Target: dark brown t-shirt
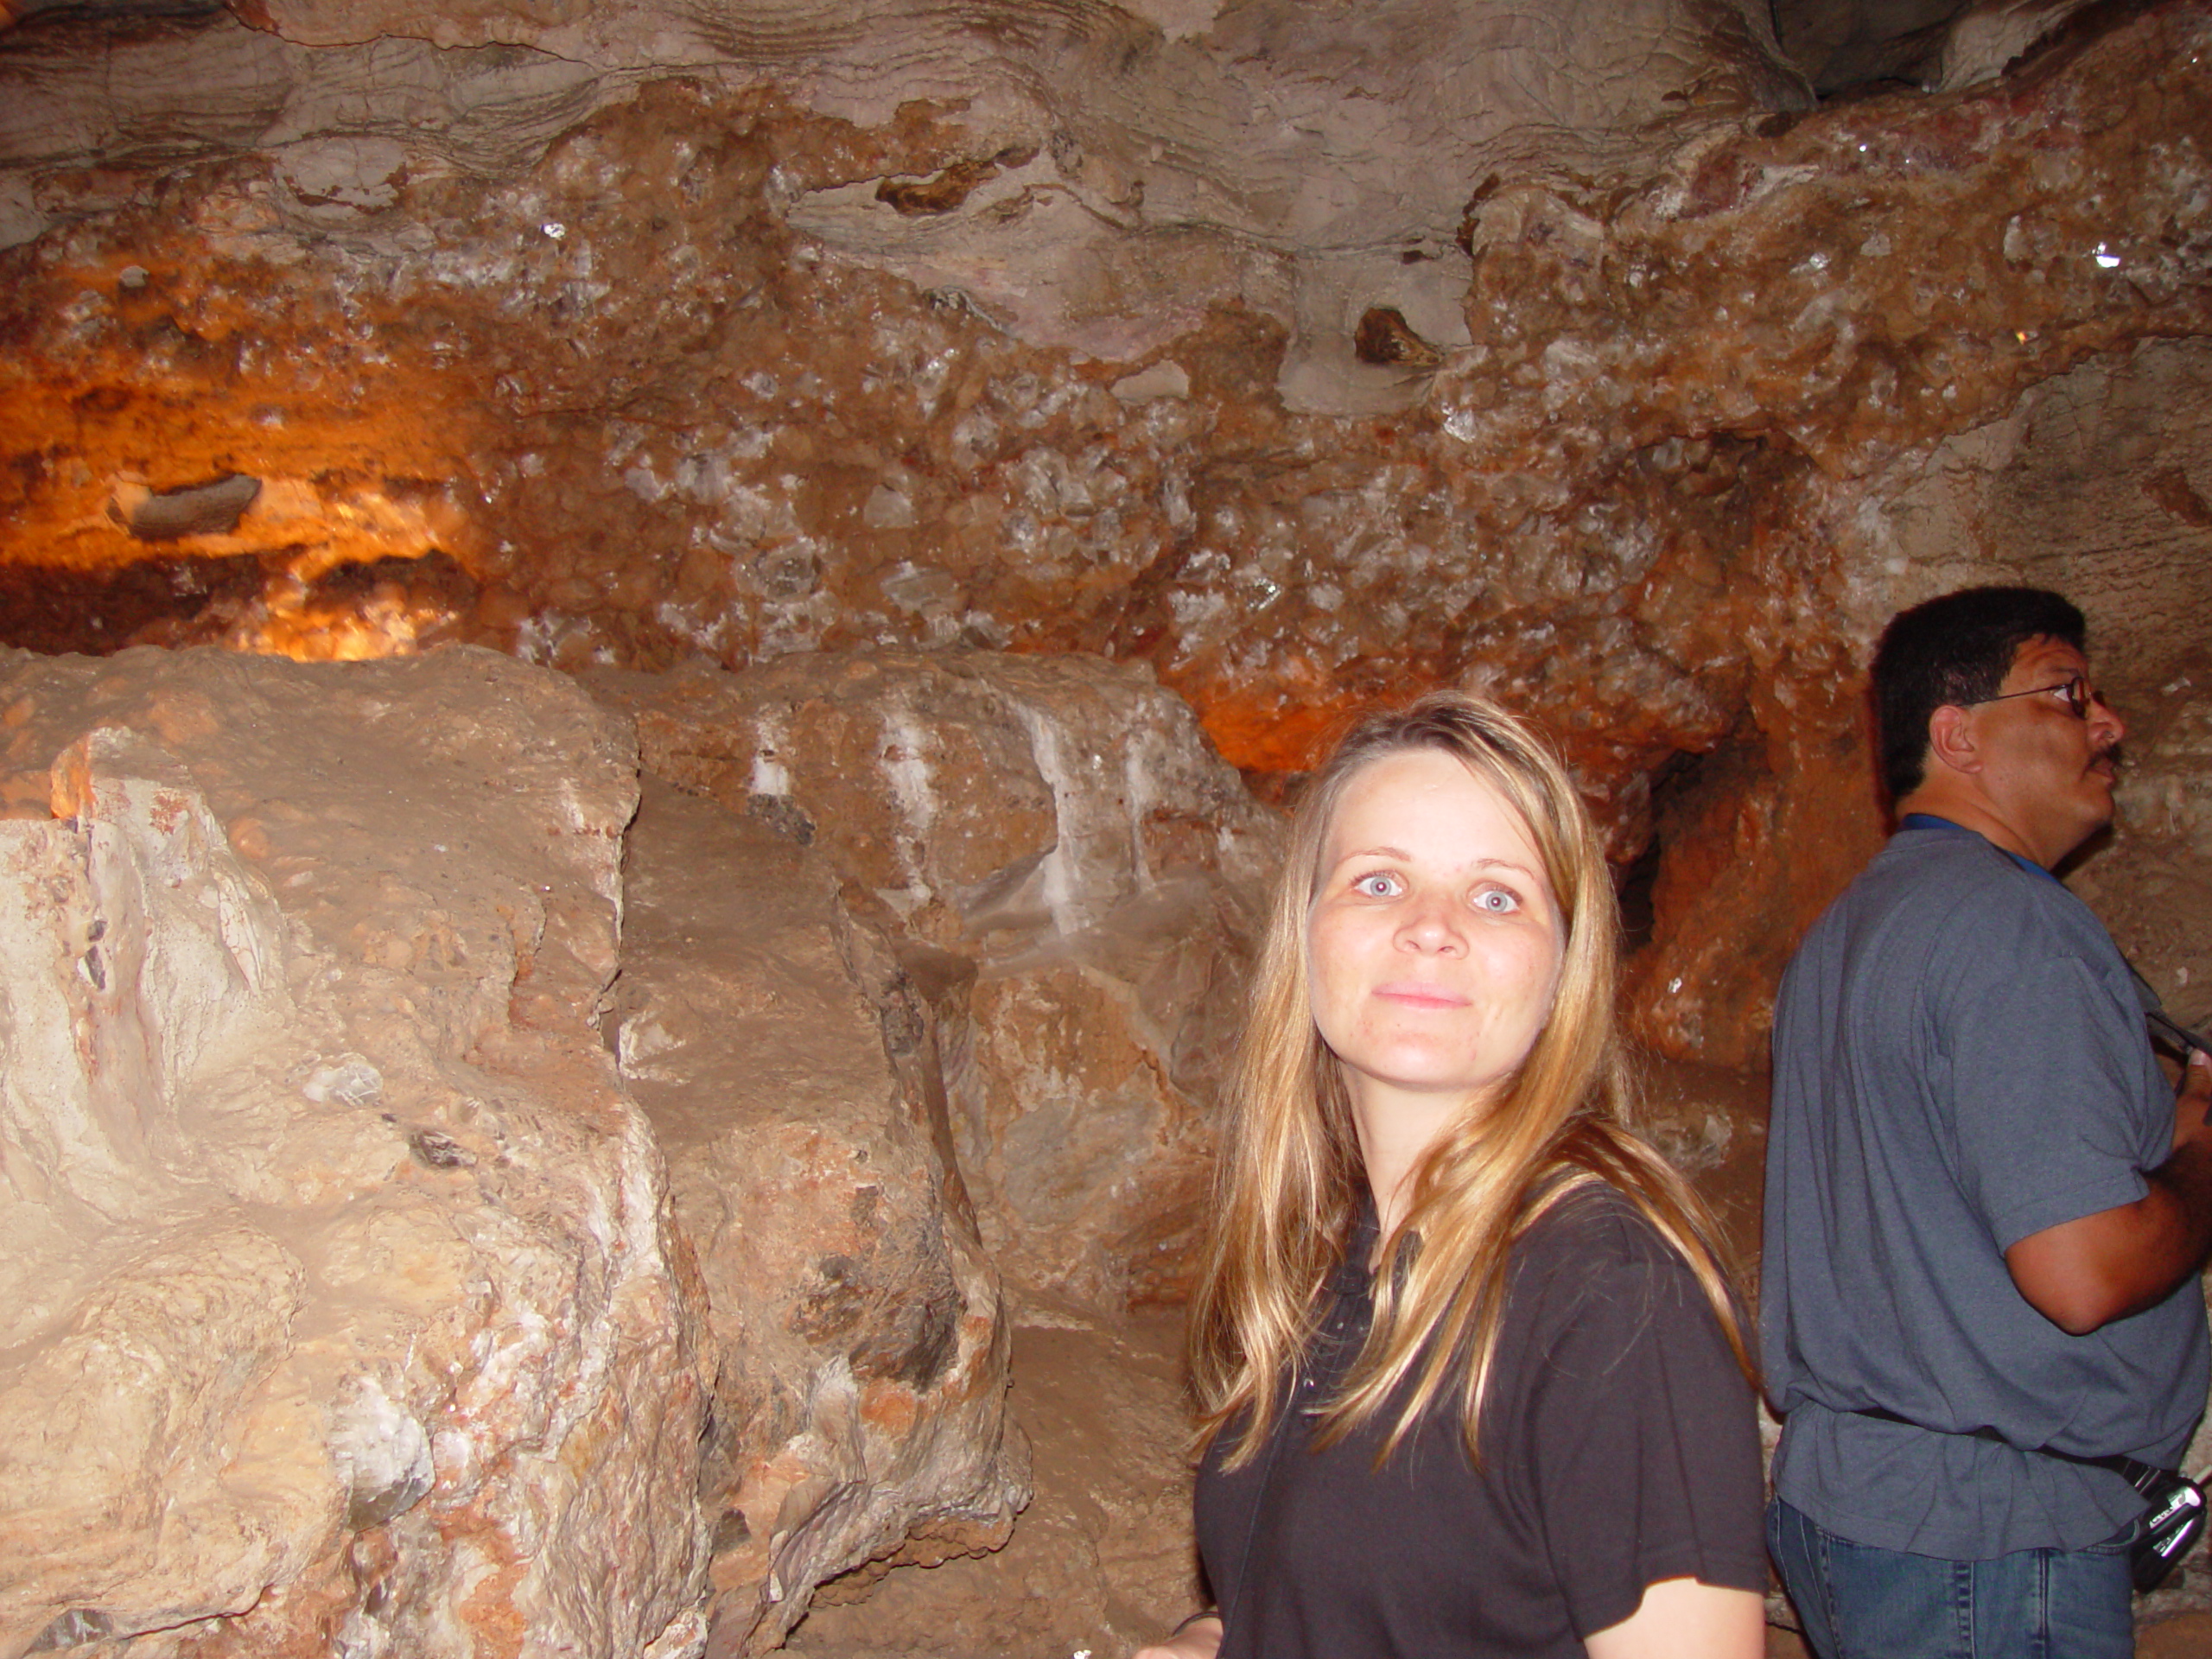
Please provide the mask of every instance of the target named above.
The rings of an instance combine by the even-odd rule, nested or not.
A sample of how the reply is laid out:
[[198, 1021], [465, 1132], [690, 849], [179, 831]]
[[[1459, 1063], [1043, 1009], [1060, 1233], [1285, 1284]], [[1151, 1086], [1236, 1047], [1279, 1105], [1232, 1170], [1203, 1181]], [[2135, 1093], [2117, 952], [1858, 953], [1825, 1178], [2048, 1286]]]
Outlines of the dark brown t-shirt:
[[[1516, 1246], [1482, 1437], [1484, 1469], [1470, 1466], [1452, 1400], [1433, 1409], [1383, 1469], [1373, 1465], [1388, 1423], [1374, 1422], [1323, 1450], [1311, 1449], [1312, 1417], [1302, 1408], [1283, 1414], [1267, 1448], [1233, 1474], [1210, 1452], [1198, 1478], [1197, 1520], [1201, 1554], [1226, 1626], [1221, 1659], [1452, 1659], [1452, 1656], [1576, 1659], [1585, 1637], [1630, 1617], [1649, 1583], [1687, 1575], [1714, 1586], [1765, 1591], [1761, 1471], [1753, 1397], [1689, 1268], [1611, 1188], [1593, 1188], [1567, 1198]], [[1301, 1405], [1327, 1398], [1356, 1355], [1371, 1317], [1368, 1234], [1354, 1240], [1300, 1392]]]

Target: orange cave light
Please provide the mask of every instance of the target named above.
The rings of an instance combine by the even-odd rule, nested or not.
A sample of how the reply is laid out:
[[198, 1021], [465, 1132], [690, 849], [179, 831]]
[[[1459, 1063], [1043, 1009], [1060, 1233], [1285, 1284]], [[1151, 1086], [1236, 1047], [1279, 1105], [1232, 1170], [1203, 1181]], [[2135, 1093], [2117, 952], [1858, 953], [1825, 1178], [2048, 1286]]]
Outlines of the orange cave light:
[[223, 475], [207, 482], [157, 492], [143, 476], [124, 474], [111, 479], [104, 518], [129, 538], [119, 563], [144, 560], [149, 542], [202, 559], [253, 556], [267, 572], [258, 600], [240, 607], [211, 642], [240, 652], [286, 656], [298, 661], [353, 661], [407, 655], [450, 632], [460, 620], [450, 581], [410, 581], [409, 573], [442, 557], [444, 549], [467, 536], [449, 501], [404, 499], [378, 485], [356, 485], [335, 493], [310, 478]]

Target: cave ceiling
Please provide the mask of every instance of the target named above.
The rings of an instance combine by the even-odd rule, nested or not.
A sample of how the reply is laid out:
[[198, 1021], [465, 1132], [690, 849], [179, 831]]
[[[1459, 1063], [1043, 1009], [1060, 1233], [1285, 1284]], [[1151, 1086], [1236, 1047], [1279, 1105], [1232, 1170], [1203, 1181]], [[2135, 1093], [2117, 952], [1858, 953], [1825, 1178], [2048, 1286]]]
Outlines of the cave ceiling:
[[2086, 361], [2207, 328], [2206, 4], [1596, 4], [1322, 7], [1277, 0], [832, 6], [528, 0], [470, 7], [240, 0], [231, 5], [18, 7], [0, 42], [1, 633], [41, 650], [211, 641], [303, 655], [372, 655], [465, 638], [559, 665], [659, 666], [870, 645], [1090, 651], [1150, 664], [1248, 770], [1296, 771], [1346, 707], [1405, 685], [1469, 679], [1539, 707], [1561, 728], [1626, 857], [1649, 839], [1651, 785], [1684, 757], [1771, 737], [1777, 680], [1835, 709], [1838, 668], [1893, 594], [1882, 513], [1951, 444]]

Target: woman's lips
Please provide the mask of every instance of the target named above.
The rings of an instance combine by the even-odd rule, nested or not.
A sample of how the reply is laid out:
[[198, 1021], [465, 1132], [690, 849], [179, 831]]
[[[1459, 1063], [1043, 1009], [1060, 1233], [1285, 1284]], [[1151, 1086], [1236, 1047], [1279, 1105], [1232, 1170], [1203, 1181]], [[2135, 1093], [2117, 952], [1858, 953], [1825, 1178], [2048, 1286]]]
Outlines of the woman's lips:
[[1471, 999], [1440, 987], [1428, 984], [1393, 982], [1378, 986], [1373, 994], [1379, 998], [1419, 1008], [1454, 1008], [1466, 1006]]

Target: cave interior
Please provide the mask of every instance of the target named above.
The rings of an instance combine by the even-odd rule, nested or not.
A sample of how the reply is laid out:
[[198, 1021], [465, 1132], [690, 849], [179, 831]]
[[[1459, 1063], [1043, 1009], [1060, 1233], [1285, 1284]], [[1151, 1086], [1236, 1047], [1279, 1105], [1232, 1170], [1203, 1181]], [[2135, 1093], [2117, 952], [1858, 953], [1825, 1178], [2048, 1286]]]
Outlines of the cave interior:
[[[687, 1656], [1125, 1652], [1186, 1611], [1193, 1586], [1177, 1344], [1224, 1072], [1285, 804], [1351, 713], [1430, 686], [1467, 685], [1534, 716], [1557, 739], [1608, 837], [1647, 1132], [1694, 1178], [1747, 1255], [1755, 1242], [1772, 988], [1799, 935], [1885, 833], [1866, 742], [1866, 653], [1895, 610], [1975, 582], [2056, 587], [2088, 613], [2100, 683], [2128, 721], [2119, 823], [2064, 872], [2180, 1021], [2212, 1021], [2212, 0], [912, 0], [864, 9], [813, 0], [15, 0], [0, 21], [0, 1653]], [[2144, 1605], [2146, 1653], [2212, 1639], [2212, 1573], [2195, 1566]]]

